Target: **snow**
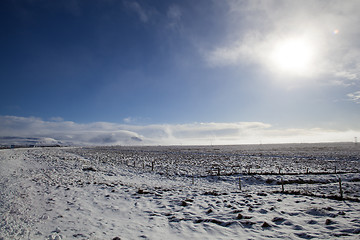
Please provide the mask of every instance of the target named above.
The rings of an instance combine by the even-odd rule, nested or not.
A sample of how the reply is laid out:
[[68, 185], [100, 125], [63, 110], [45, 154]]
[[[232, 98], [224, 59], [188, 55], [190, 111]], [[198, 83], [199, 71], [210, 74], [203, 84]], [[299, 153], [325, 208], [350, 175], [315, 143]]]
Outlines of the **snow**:
[[[304, 239], [319, 238], [358, 239], [360, 232], [360, 197], [359, 178], [360, 160], [359, 147], [351, 144], [296, 145], [187, 147], [128, 147], [54, 148], [9, 149], [0, 151], [0, 239], [113, 239], [117, 237], [121, 239], [281, 239]], [[344, 200], [331, 199], [332, 196], [339, 196], [339, 176], [342, 180]], [[281, 193], [281, 180], [284, 184], [285, 191]], [[290, 190], [299, 192], [296, 194], [287, 194]], [[239, 177], [241, 181], [241, 191], [239, 187]], [[280, 166], [282, 174], [278, 174]]]

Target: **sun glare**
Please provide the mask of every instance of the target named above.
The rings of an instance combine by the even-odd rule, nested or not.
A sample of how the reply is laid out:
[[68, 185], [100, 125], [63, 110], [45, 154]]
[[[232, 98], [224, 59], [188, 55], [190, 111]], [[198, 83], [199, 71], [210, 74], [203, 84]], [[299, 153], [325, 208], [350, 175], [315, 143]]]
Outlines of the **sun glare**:
[[304, 40], [300, 39], [290, 39], [279, 42], [275, 47], [272, 52], [271, 58], [272, 64], [276, 69], [282, 73], [297, 74], [306, 74], [310, 69], [312, 64], [313, 54], [313, 50], [311, 44]]

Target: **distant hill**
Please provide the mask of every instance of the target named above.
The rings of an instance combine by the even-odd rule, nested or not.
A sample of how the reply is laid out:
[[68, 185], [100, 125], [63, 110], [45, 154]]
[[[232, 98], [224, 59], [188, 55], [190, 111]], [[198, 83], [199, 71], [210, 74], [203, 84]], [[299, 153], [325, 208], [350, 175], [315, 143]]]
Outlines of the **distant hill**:
[[22, 137], [7, 136], [3, 137], [0, 137], [0, 147], [3, 148], [25, 147], [31, 147], [50, 146], [61, 146], [65, 145], [63, 142], [56, 140], [52, 138], [44, 137]]

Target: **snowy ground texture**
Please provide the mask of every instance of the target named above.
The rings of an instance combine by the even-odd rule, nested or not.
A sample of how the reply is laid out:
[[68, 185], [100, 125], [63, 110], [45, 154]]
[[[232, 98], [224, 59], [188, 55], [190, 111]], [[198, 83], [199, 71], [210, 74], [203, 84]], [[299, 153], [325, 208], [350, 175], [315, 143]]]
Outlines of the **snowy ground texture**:
[[[125, 147], [8, 149], [0, 151], [0, 239], [313, 239], [360, 239], [360, 145], [350, 144], [316, 144], [188, 147]], [[341, 181], [343, 200], [341, 200], [339, 177]]]

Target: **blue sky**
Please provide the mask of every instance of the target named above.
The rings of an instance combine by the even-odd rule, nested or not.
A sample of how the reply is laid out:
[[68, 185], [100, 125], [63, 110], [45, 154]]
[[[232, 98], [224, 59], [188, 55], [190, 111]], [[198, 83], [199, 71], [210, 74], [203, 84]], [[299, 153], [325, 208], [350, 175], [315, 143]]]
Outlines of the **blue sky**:
[[[51, 137], [59, 140], [97, 143], [94, 139], [109, 139], [113, 140], [98, 143], [122, 144], [128, 136], [135, 136], [147, 143], [175, 144], [186, 143], [193, 144], [220, 143], [296, 142], [319, 141], [352, 141], [360, 130], [360, 32], [359, 1], [247, 1], [225, 0], [188, 1], [72, 0], [67, 1], [25, 0], [20, 1], [6, 0], [0, 3], [1, 32], [0, 39], [0, 120], [0, 136], [35, 136]], [[82, 138], [77, 132], [80, 128], [83, 133]]]

